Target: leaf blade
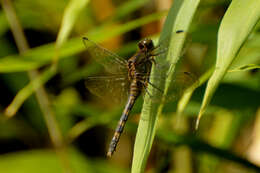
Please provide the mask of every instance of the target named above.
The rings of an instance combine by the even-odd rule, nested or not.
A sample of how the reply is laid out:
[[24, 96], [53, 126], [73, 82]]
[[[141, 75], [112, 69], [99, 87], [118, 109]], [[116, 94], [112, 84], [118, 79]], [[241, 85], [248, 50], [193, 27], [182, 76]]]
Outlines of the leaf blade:
[[[183, 44], [186, 35], [185, 34], [178, 36], [176, 33], [177, 30], [188, 30], [190, 23], [198, 5], [200, 1], [198, 0], [192, 1], [188, 1], [176, 0], [172, 6], [167, 17], [160, 39], [162, 42], [167, 36], [171, 36], [170, 46], [167, 58], [166, 58], [165, 62], [168, 62], [173, 65], [171, 69], [171, 73], [174, 74], [175, 65], [179, 58]], [[138, 127], [134, 149], [134, 153], [132, 165], [132, 173], [144, 172], [145, 167], [148, 156], [154, 139], [156, 127], [158, 116], [161, 112], [162, 107], [152, 102], [152, 101], [149, 97], [145, 97], [145, 101], [143, 105], [141, 116]], [[153, 81], [153, 76], [159, 76], [166, 72], [153, 70], [151, 74], [151, 82], [158, 86], [165, 85], [159, 81]], [[152, 95], [156, 95], [156, 91], [152, 91], [153, 89], [150, 90]]]
[[217, 58], [216, 63], [215, 70], [209, 80], [207, 86], [197, 120], [196, 124], [196, 128], [198, 128], [200, 119], [203, 114], [220, 82], [226, 73], [228, 69], [238, 53], [240, 49], [246, 40], [246, 39], [258, 21], [260, 17], [260, 1], [241, 1], [232, 1], [222, 21], [219, 29], [218, 38]]

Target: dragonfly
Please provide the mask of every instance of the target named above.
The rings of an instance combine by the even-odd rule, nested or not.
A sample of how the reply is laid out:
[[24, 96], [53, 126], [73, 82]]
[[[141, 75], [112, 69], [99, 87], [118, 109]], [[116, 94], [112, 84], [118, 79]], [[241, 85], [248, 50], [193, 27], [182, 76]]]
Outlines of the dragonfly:
[[[159, 88], [150, 82], [150, 76], [151, 70], [153, 63], [156, 67], [156, 58], [161, 55], [166, 53], [168, 49], [161, 49], [165, 47], [166, 42], [160, 45], [155, 46], [152, 40], [148, 38], [141, 40], [138, 44], [138, 49], [136, 53], [127, 60], [114, 53], [99, 45], [85, 37], [83, 37], [83, 41], [85, 45], [90, 56], [95, 59], [104, 67], [108, 74], [101, 76], [90, 76], [86, 78], [85, 84], [89, 91], [96, 95], [101, 97], [110, 96], [110, 98], [119, 98], [119, 102], [126, 99], [127, 100], [122, 114], [120, 119], [116, 128], [108, 149], [107, 156], [111, 157], [115, 151], [121, 135], [124, 129], [125, 124], [136, 101], [143, 91], [152, 97], [147, 89], [149, 84], [150, 85], [161, 93], [164, 92]], [[189, 76], [189, 73], [186, 72], [183, 74]], [[176, 33], [181, 33], [184, 31], [176, 31]]]

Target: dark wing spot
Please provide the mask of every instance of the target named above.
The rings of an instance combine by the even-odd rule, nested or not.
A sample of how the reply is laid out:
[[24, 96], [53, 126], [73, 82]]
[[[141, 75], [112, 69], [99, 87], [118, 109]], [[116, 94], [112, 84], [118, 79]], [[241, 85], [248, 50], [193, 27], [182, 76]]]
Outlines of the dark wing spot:
[[183, 33], [185, 31], [183, 30], [177, 30], [176, 33], [178, 34], [179, 33]]

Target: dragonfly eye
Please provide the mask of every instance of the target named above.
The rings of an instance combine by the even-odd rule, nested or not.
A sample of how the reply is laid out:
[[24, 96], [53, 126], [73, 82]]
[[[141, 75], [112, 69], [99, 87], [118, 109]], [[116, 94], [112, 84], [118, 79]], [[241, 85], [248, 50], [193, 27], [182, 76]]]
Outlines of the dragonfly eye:
[[153, 43], [151, 39], [147, 39], [147, 38], [143, 40], [138, 43], [138, 46], [140, 50], [146, 49], [147, 50], [152, 50], [154, 47]]
[[148, 50], [152, 50], [154, 47], [152, 40], [148, 41], [150, 42], [147, 42], [146, 46]]
[[143, 42], [142, 41], [138, 43], [138, 46], [140, 50], [143, 50], [145, 47]]

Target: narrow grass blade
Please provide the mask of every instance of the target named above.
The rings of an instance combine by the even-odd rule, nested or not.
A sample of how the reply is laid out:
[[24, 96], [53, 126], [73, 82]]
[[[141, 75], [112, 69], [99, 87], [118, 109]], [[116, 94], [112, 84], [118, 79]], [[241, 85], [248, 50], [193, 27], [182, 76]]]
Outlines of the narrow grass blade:
[[218, 36], [218, 40], [217, 57], [215, 70], [208, 82], [206, 90], [197, 120], [196, 125], [198, 129], [199, 121], [210, 101], [217, 87], [222, 79], [226, 73], [232, 62], [235, 58], [238, 52], [250, 33], [256, 24], [259, 20], [260, 14], [260, 1], [251, 1], [235, 0], [237, 1], [232, 1], [228, 9], [225, 14], [220, 26]]
[[[183, 45], [187, 31], [191, 22], [193, 16], [200, 1], [198, 0], [191, 1], [187, 0], [175, 0], [173, 5], [170, 10], [165, 23], [160, 39], [159, 43], [167, 37], [171, 38], [168, 54], [166, 58], [164, 57], [158, 59], [157, 61], [160, 65], [160, 63], [168, 63], [172, 65], [168, 72], [160, 70], [153, 69], [151, 76], [151, 82], [157, 86], [162, 87], [164, 86], [164, 81], [157, 81], [152, 78], [155, 76], [160, 76], [168, 74], [170, 80], [165, 80], [170, 82], [173, 75], [176, 63], [178, 62]], [[134, 153], [131, 172], [135, 173], [144, 172], [146, 164], [147, 159], [152, 145], [155, 133], [157, 120], [159, 114], [161, 114], [162, 109], [163, 105], [159, 105], [155, 103], [146, 95], [138, 128], [136, 138], [134, 149]], [[156, 96], [158, 91], [152, 88], [148, 88], [152, 95]], [[165, 84], [166, 88], [164, 92], [167, 95], [167, 88], [171, 84], [167, 83]], [[183, 30], [185, 32], [179, 35], [175, 33], [179, 30]]]
[[0, 36], [3, 36], [4, 33], [8, 31], [9, 27], [8, 21], [7, 20], [2, 10], [0, 13]]
[[[19, 57], [18, 55], [10, 56], [0, 60], [0, 72], [12, 72], [22, 70], [26, 70], [30, 69], [34, 67], [38, 67], [47, 63], [51, 60], [51, 56], [55, 50], [53, 44], [49, 44], [30, 50], [22, 56], [24, 59], [21, 64], [16, 64], [19, 60], [15, 60]], [[56, 73], [56, 69], [51, 67], [51, 68], [43, 72], [43, 74], [23, 88], [16, 96], [12, 103], [7, 107], [5, 111], [6, 115], [10, 117], [14, 115], [20, 107], [25, 100], [38, 88], [46, 82]], [[115, 33], [107, 36], [102, 35], [104, 37], [100, 40], [104, 40], [128, 31], [144, 24], [158, 19], [165, 15], [163, 13], [158, 13], [149, 15], [139, 19], [132, 21], [120, 26], [116, 29]], [[69, 40], [69, 43], [64, 43], [64, 46], [61, 47], [61, 58], [78, 52], [83, 49], [84, 49], [84, 45], [83, 45], [81, 40], [77, 39]], [[97, 34], [104, 33], [101, 31], [92, 35], [93, 37]], [[75, 48], [75, 44], [79, 46]], [[38, 65], [36, 58], [38, 58]], [[39, 57], [39, 55], [42, 56], [43, 57]]]
[[[177, 116], [178, 118], [176, 119], [179, 119], [185, 108], [190, 100], [191, 97], [196, 88], [197, 88], [206, 82], [213, 72], [214, 68], [212, 68], [206, 72], [199, 78], [197, 82], [196, 82], [188, 88], [186, 90], [183, 95], [178, 102], [177, 109]], [[177, 124], [178, 126], [178, 123]]]
[[[81, 1], [75, 0], [71, 0], [66, 9], [64, 13], [64, 15], [60, 31], [59, 32], [56, 43], [56, 56], [54, 56], [54, 61], [58, 61], [58, 53], [59, 49], [64, 42], [66, 41], [78, 15], [88, 1], [89, 0], [79, 0]], [[19, 92], [16, 96], [12, 102], [6, 109], [5, 114], [9, 117], [14, 116], [17, 111], [25, 100], [35, 91], [42, 85], [50, 79], [55, 73], [55, 69], [53, 68], [49, 68], [51, 69], [46, 70], [43, 74], [39, 76], [28, 84], [28, 85], [21, 90]]]
[[11, 103], [6, 109], [5, 111], [5, 115], [8, 117], [10, 117], [14, 116], [17, 111], [23, 103], [29, 96], [46, 82], [52, 77], [56, 74], [52, 68], [47, 69], [45, 72], [38, 76], [22, 89], [20, 90]]
[[137, 0], [132, 0], [125, 2], [125, 3], [118, 8], [117, 7], [116, 13], [113, 18], [113, 19], [118, 20], [116, 19], [120, 19], [128, 15], [132, 12], [145, 5], [148, 1], [149, 0], [141, 0], [143, 1]]
[[85, 6], [89, 1], [90, 0], [70, 0], [64, 12], [64, 13], [60, 29], [57, 37], [56, 44], [56, 53], [54, 57], [54, 62], [55, 64], [58, 60], [59, 54], [59, 50], [62, 45], [63, 44], [65, 43], [69, 35], [78, 16]]
[[[50, 43], [52, 44], [48, 44], [35, 48], [31, 49], [22, 55], [13, 55], [1, 58], [0, 61], [0, 73], [18, 72], [30, 70], [38, 68], [49, 63], [52, 59], [55, 52], [55, 43]], [[164, 12], [160, 12], [158, 13], [154, 13], [132, 21], [116, 26], [102, 26], [98, 28], [95, 28], [95, 30], [89, 31], [86, 35], [94, 41], [96, 42], [100, 42], [127, 32], [137, 28], [148, 23], [158, 20], [165, 16], [167, 14]], [[70, 56], [80, 52], [84, 50], [85, 48], [82, 42], [81, 38], [72, 38], [64, 43], [61, 47], [59, 53], [59, 58], [66, 58]]]
[[85, 7], [89, 0], [71, 0], [67, 6], [64, 12], [64, 13], [61, 25], [57, 38], [56, 43], [59, 48], [67, 39], [73, 27], [74, 23], [75, 23], [77, 18], [80, 13]]
[[260, 67], [260, 65], [254, 64], [248, 64], [246, 65], [245, 65], [238, 67], [234, 69], [229, 70], [228, 72], [233, 72], [246, 71], [250, 70], [259, 69]]

